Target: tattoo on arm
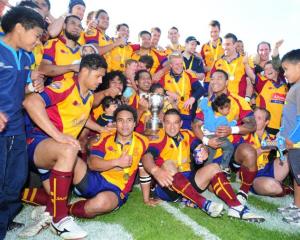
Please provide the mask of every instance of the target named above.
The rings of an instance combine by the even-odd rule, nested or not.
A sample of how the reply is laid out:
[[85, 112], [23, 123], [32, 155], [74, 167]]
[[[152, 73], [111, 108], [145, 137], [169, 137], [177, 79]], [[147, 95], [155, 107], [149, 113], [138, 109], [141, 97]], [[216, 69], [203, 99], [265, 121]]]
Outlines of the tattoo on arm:
[[247, 133], [251, 132], [255, 132], [256, 130], [256, 122], [254, 116], [248, 116], [250, 117], [245, 117], [243, 120], [243, 124], [242, 126], [249, 132]]

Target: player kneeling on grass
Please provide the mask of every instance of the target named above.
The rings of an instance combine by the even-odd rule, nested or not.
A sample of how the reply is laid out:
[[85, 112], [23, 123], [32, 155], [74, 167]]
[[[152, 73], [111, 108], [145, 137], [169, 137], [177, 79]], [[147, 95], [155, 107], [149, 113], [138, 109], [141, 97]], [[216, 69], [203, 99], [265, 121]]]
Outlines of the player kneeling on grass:
[[87, 200], [83, 200], [73, 203], [69, 209], [71, 214], [77, 217], [90, 218], [107, 213], [119, 208], [125, 203], [132, 188], [140, 160], [148, 148], [148, 139], [142, 135], [134, 132], [137, 121], [137, 115], [136, 110], [129, 106], [125, 105], [120, 105], [114, 113], [114, 120], [116, 123], [116, 132], [109, 134], [101, 134], [100, 138], [90, 149], [90, 156], [88, 160], [88, 165], [80, 159], [76, 164], [74, 178], [75, 192], [80, 196], [87, 198]]
[[[94, 99], [92, 91], [96, 89], [101, 82], [106, 70], [107, 65], [103, 57], [95, 54], [91, 54], [83, 58], [81, 62], [78, 77], [65, 79], [59, 82], [54, 82], [44, 89], [46, 90], [39, 94], [33, 94], [27, 97], [23, 104], [34, 124], [26, 129], [27, 133], [27, 149], [30, 163], [40, 173], [44, 173], [43, 184], [46, 190], [50, 192], [49, 196], [45, 191], [33, 192], [30, 198], [28, 192], [23, 194], [23, 201], [38, 199], [40, 204], [47, 204], [46, 212], [42, 216], [47, 217], [46, 213], [50, 214], [50, 218], [41, 219], [34, 230], [36, 235], [41, 230], [43, 225], [51, 223], [51, 230], [61, 237], [65, 239], [83, 238], [88, 234], [76, 224], [72, 217], [68, 216], [68, 211], [67, 204], [69, 191], [73, 175], [73, 170], [77, 160], [77, 155], [80, 148], [79, 142], [76, 139], [84, 126], [98, 132], [103, 129], [89, 118]], [[25, 233], [25, 236], [33, 235], [30, 231]], [[46, 201], [42, 202], [42, 196]]]
[[[158, 184], [155, 188], [155, 192], [158, 197], [167, 201], [175, 201], [181, 196], [187, 198], [209, 215], [213, 217], [219, 216], [223, 209], [223, 205], [206, 199], [201, 194], [210, 184], [218, 197], [220, 197], [229, 207], [228, 216], [250, 221], [264, 221], [264, 218], [251, 213], [247, 207], [242, 205], [238, 200], [230, 184], [218, 164], [212, 163], [205, 166], [195, 172], [191, 171], [191, 160], [190, 156], [192, 151], [200, 149], [201, 140], [195, 138], [192, 132], [181, 129], [182, 123], [179, 111], [175, 109], [170, 109], [165, 113], [163, 123], [164, 129], [160, 134], [159, 139], [150, 142], [149, 149], [142, 159], [144, 169], [154, 177]], [[207, 159], [207, 151], [202, 157]]]

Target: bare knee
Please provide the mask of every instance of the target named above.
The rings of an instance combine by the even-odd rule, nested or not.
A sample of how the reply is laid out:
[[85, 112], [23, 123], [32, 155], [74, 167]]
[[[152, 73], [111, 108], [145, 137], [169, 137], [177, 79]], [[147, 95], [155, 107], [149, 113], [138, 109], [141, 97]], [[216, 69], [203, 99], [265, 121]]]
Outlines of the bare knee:
[[253, 185], [254, 190], [259, 194], [262, 195], [271, 196], [275, 196], [281, 193], [282, 192], [282, 188], [280, 183], [274, 179], [261, 179], [261, 181], [258, 177], [258, 179], [254, 180]]
[[221, 168], [220, 168], [219, 164], [215, 163], [213, 163], [206, 166], [207, 167], [206, 171], [210, 172], [212, 177], [216, 175], [217, 173], [221, 172]]
[[60, 153], [59, 161], [64, 161], [65, 164], [70, 163], [75, 163], [76, 158], [77, 160], [78, 148], [75, 147], [69, 144], [64, 144], [61, 146]]
[[240, 145], [239, 145], [235, 153], [235, 161], [243, 165], [248, 168], [252, 168], [254, 170], [255, 167], [256, 169], [257, 153], [254, 147], [249, 144], [244, 143]]
[[112, 192], [102, 192], [104, 193], [100, 193], [94, 198], [89, 200], [87, 204], [86, 205], [86, 211], [91, 217], [95, 217], [95, 216], [110, 212], [115, 209], [118, 205], [118, 197]]

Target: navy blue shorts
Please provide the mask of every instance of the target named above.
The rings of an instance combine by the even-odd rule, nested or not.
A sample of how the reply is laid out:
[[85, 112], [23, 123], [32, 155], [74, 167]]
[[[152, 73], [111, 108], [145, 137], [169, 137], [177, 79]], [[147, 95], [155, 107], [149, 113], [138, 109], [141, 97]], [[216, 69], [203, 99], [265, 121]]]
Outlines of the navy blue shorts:
[[34, 153], [36, 148], [38, 144], [44, 140], [49, 138], [49, 136], [41, 132], [37, 132], [39, 133], [33, 133], [27, 134], [27, 140], [26, 138], [27, 144], [27, 151], [29, 162], [29, 166], [30, 170], [39, 174], [42, 181], [44, 181], [48, 179], [50, 175], [50, 170], [37, 168], [35, 165], [34, 160]]
[[260, 177], [269, 177], [273, 178], [275, 177], [274, 172], [274, 162], [272, 161], [270, 162], [268, 162], [265, 166], [265, 167], [259, 170], [258, 171], [255, 178]]
[[107, 181], [100, 173], [96, 171], [92, 171], [88, 169], [85, 176], [84, 177], [80, 183], [75, 186], [74, 191], [78, 196], [81, 196], [85, 198], [91, 198], [95, 196], [100, 192], [109, 191], [113, 192], [117, 195], [118, 199], [118, 207], [120, 207], [127, 201], [128, 195], [129, 194], [124, 194], [117, 186]]

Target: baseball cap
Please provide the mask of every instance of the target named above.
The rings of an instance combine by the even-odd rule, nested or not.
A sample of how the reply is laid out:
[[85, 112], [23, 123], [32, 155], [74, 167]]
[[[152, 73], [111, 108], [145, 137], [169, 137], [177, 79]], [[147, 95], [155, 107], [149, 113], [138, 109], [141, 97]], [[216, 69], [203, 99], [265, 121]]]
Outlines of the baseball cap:
[[185, 43], [187, 43], [191, 41], [196, 41], [197, 45], [200, 45], [200, 43], [194, 36], [190, 36], [186, 38]]

